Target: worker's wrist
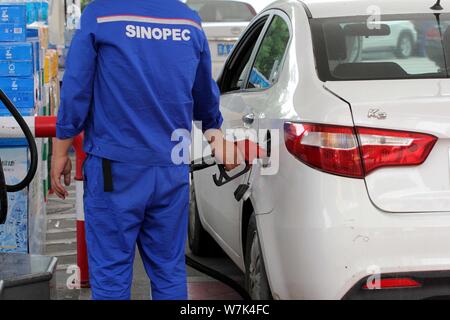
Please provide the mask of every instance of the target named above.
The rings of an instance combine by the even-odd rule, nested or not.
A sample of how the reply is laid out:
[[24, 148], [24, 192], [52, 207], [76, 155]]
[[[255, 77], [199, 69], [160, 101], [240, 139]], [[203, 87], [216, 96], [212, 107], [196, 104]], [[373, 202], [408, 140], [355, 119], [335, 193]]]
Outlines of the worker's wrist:
[[60, 158], [61, 157], [68, 157], [69, 155], [69, 150], [72, 145], [73, 141], [73, 139], [67, 139], [65, 140], [57, 139], [58, 138], [54, 139], [53, 156]]
[[52, 159], [56, 159], [67, 158], [69, 157], [69, 154], [68, 153], [58, 152], [54, 152], [52, 156]]

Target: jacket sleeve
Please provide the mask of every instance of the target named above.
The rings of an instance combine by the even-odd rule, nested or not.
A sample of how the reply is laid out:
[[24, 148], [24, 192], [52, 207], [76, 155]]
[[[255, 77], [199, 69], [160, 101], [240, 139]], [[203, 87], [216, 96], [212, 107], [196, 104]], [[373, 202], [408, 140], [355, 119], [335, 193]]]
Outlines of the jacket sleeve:
[[218, 86], [212, 77], [212, 64], [210, 51], [206, 37], [203, 32], [203, 50], [200, 55], [200, 60], [196, 74], [196, 78], [193, 89], [194, 107], [194, 121], [202, 121], [202, 128], [204, 132], [210, 129], [219, 129], [222, 125], [223, 119], [219, 108], [220, 104], [220, 94]]
[[65, 139], [73, 138], [83, 131], [85, 123], [89, 113], [93, 97], [93, 86], [96, 67], [97, 51], [95, 40], [95, 29], [97, 25], [96, 17], [93, 13], [91, 8], [88, 6], [83, 13], [81, 20], [81, 27], [76, 32], [74, 37], [68, 54], [61, 95], [61, 102], [59, 110], [56, 129], [58, 139]]

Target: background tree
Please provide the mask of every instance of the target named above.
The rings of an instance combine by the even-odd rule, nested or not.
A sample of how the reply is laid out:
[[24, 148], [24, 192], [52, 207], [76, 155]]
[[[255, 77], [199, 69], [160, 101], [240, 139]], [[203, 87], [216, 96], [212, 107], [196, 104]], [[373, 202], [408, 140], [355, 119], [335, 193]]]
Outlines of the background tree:
[[283, 58], [284, 54], [286, 48], [290, 37], [289, 30], [287, 25], [282, 18], [276, 16], [268, 30], [268, 32], [264, 39], [259, 51], [257, 59], [255, 63], [255, 68], [261, 73], [262, 73], [267, 80], [271, 80], [270, 78], [272, 75], [273, 68], [279, 64]]

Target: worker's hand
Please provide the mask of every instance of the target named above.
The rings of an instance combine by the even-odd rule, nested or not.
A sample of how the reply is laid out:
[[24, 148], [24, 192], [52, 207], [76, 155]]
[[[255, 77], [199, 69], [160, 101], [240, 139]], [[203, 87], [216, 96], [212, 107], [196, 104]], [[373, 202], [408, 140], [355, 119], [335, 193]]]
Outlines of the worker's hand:
[[243, 157], [241, 153], [234, 142], [229, 141], [225, 139], [221, 139], [212, 144], [213, 154], [215, 158], [217, 163], [223, 164], [226, 170], [230, 171], [240, 166], [244, 161]]
[[65, 199], [68, 195], [66, 188], [62, 185], [61, 181], [61, 177], [64, 176], [64, 184], [70, 187], [71, 181], [72, 162], [67, 154], [65, 155], [53, 155], [52, 159], [51, 168], [51, 182], [52, 188], [57, 196], [62, 199]]

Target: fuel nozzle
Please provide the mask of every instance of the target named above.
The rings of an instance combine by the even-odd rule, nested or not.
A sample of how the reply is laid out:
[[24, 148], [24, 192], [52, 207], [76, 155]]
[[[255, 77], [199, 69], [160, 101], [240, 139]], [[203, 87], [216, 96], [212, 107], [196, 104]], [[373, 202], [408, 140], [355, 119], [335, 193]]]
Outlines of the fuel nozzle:
[[[250, 172], [251, 172], [255, 160], [263, 158], [267, 156], [267, 152], [256, 143], [248, 139], [235, 142], [236, 148], [243, 158], [245, 163], [245, 168], [233, 175], [230, 175], [223, 164], [217, 164], [212, 156], [205, 157], [200, 161], [193, 161], [190, 168], [191, 172], [199, 171], [217, 165], [219, 169], [219, 174], [213, 174], [213, 180], [217, 187], [223, 186]], [[234, 194], [236, 200], [239, 201], [247, 199], [250, 195], [251, 191], [251, 182], [252, 175], [250, 174], [245, 184], [239, 185]]]

